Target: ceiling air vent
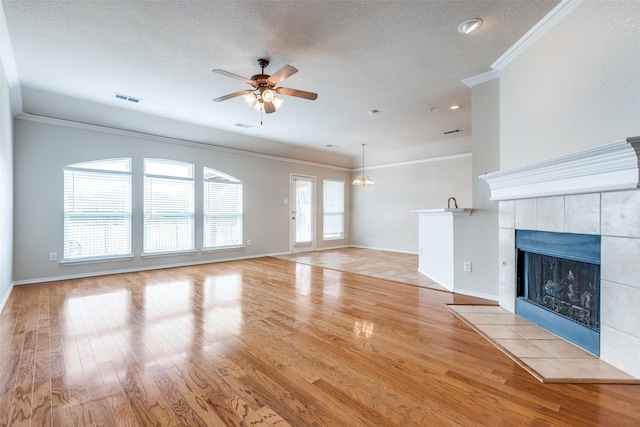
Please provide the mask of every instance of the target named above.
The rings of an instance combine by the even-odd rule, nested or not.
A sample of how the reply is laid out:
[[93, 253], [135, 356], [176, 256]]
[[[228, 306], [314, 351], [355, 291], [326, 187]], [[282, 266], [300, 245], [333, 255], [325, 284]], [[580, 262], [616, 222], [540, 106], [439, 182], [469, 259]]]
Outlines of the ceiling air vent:
[[249, 124], [238, 122], [234, 125], [241, 128], [243, 128], [248, 129], [253, 127], [254, 126]]
[[456, 130], [451, 130], [443, 132], [443, 134], [447, 135], [450, 134], [461, 132], [461, 129], [454, 129]]
[[122, 94], [116, 93], [114, 94], [115, 98], [132, 102], [137, 103], [142, 100], [138, 98], [137, 98]]

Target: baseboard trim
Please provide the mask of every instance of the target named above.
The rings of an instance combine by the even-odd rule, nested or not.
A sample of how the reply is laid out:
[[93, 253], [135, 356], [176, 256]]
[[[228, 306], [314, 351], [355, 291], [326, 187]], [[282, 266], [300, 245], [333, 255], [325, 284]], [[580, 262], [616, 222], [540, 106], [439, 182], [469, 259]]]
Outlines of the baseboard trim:
[[12, 282], [9, 287], [4, 297], [0, 303], [0, 313], [2, 312], [6, 304], [13, 289], [15, 283], [13, 282]]
[[463, 289], [455, 288], [455, 286], [454, 285], [453, 293], [485, 299], [497, 302], [499, 302], [499, 296], [497, 295], [493, 295], [481, 293]]
[[104, 276], [109, 275], [154, 270], [199, 265], [233, 261], [244, 260], [283, 255], [289, 252], [283, 252], [281, 253], [272, 253], [259, 255], [239, 257], [233, 257], [211, 260], [206, 260], [195, 262], [191, 262], [168, 264], [149, 266], [139, 267], [127, 269], [111, 270], [76, 274], [72, 275], [56, 276], [15, 281], [11, 284], [22, 285], [68, 280], [91, 277]]

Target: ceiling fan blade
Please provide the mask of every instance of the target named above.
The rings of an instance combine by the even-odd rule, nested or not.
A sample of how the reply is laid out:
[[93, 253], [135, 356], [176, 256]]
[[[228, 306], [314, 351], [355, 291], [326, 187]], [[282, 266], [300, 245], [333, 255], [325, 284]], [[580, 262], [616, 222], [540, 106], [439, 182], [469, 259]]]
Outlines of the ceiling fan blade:
[[220, 69], [213, 69], [212, 72], [225, 76], [238, 80], [242, 81], [246, 83], [255, 87], [256, 83], [255, 82], [251, 80], [233, 73]]
[[240, 91], [236, 92], [223, 96], [213, 99], [214, 102], [220, 102], [249, 93], [253, 91], [255, 89], [247, 89]]
[[282, 67], [275, 72], [267, 79], [267, 83], [272, 87], [276, 85], [280, 82], [294, 74], [298, 72], [296, 68], [287, 64]]
[[290, 96], [298, 97], [310, 100], [316, 100], [319, 94], [300, 90], [281, 87], [275, 89], [277, 93]]
[[273, 113], [277, 110], [272, 102], [264, 102], [264, 111], [268, 114]]

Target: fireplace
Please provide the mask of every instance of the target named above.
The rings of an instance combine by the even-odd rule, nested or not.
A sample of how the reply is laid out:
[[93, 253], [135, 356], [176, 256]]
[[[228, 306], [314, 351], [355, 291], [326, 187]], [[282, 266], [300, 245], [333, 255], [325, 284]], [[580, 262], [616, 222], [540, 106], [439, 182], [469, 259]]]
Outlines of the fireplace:
[[[518, 281], [518, 270], [524, 263], [524, 251], [516, 247], [516, 235], [524, 229], [543, 232], [594, 235], [600, 237], [600, 293], [593, 292], [590, 304], [597, 304], [599, 311], [598, 316], [585, 312], [581, 315], [599, 330], [599, 352], [592, 350], [604, 361], [640, 379], [640, 365], [638, 357], [640, 353], [640, 266], [640, 151], [640, 137], [631, 137], [624, 140], [549, 159], [487, 174], [480, 177], [491, 187], [491, 200], [499, 201], [499, 301], [501, 306], [511, 312], [516, 312], [516, 305], [523, 306], [523, 275]], [[563, 261], [556, 275], [556, 286], [551, 275], [549, 291], [556, 294], [568, 294], [568, 281], [577, 280], [584, 284], [584, 279], [576, 277], [575, 266], [566, 267]], [[552, 325], [565, 321], [575, 323], [558, 315]], [[545, 258], [537, 261], [534, 256], [533, 263], [549, 263], [556, 262]], [[546, 303], [562, 305], [558, 300], [550, 300]], [[577, 290], [572, 290], [572, 297], [575, 301]]]
[[517, 268], [517, 295], [515, 309], [517, 314], [535, 323], [596, 355], [600, 354], [600, 253], [601, 237], [597, 235], [521, 230], [516, 230]]

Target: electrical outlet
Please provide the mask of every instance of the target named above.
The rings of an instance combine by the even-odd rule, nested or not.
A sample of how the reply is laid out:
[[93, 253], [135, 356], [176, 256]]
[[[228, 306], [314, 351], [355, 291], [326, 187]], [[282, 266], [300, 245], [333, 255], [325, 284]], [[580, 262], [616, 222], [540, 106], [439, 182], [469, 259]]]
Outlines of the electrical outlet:
[[57, 261], [57, 254], [56, 252], [53, 252], [49, 253], [49, 261], [51, 262], [53, 262]]
[[471, 272], [472, 268], [472, 263], [468, 261], [465, 261], [463, 264], [463, 268], [464, 272]]

